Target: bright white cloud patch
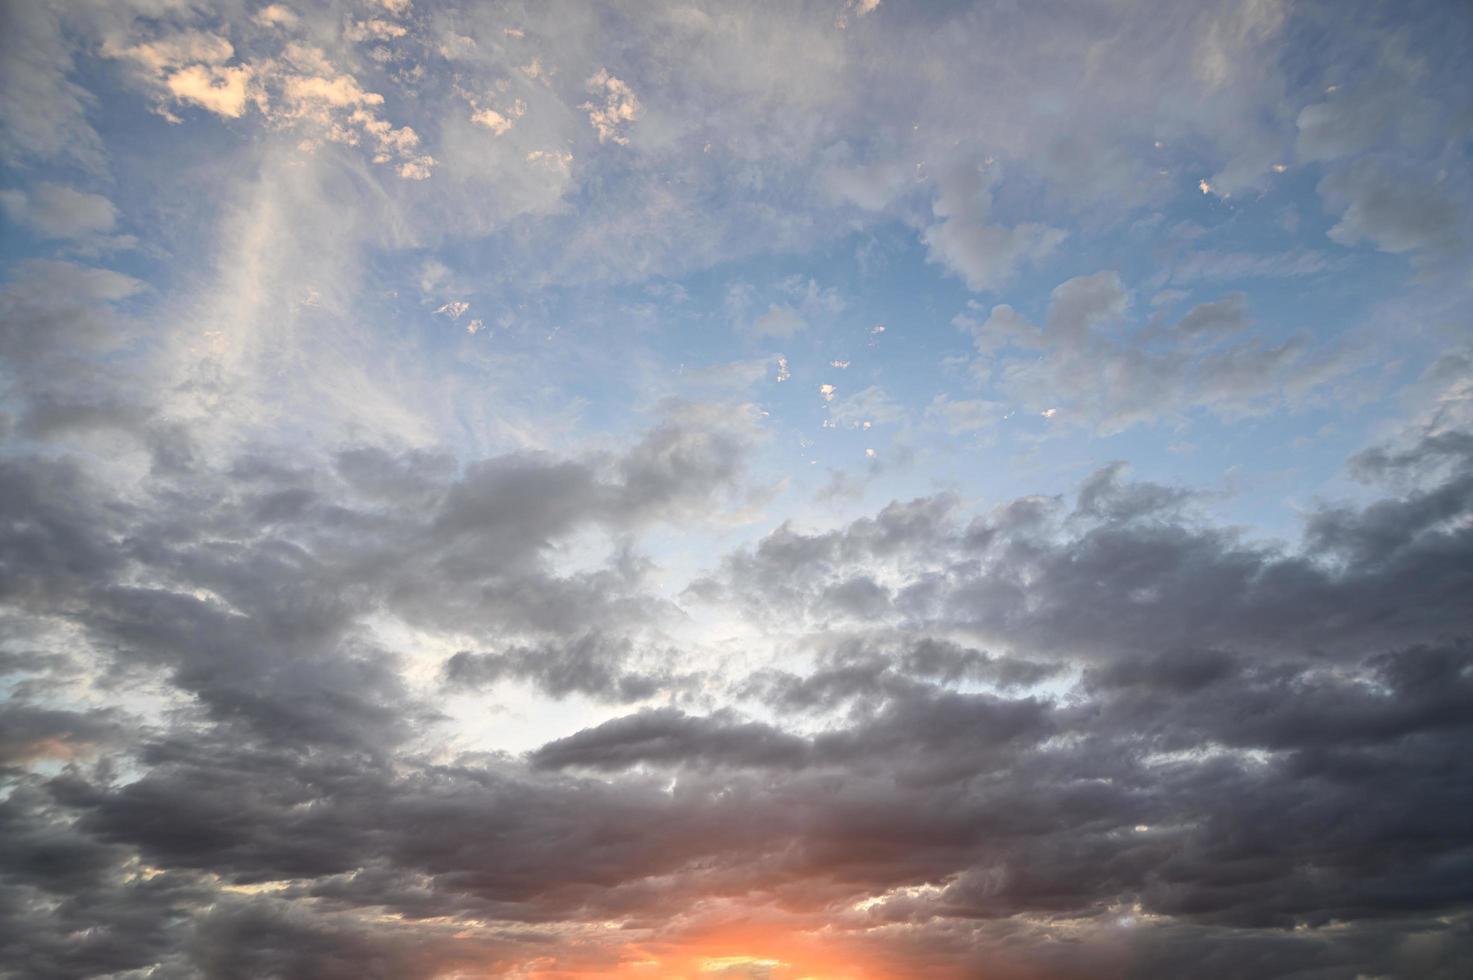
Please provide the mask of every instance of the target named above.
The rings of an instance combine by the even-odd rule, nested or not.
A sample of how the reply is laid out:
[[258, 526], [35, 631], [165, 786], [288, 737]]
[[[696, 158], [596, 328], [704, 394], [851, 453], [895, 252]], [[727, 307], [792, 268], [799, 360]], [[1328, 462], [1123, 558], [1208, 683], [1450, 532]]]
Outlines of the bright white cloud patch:
[[629, 144], [628, 126], [642, 114], [640, 104], [632, 89], [624, 82], [602, 68], [588, 79], [585, 88], [596, 97], [579, 107], [587, 111], [589, 120], [597, 132], [599, 143], [612, 142], [622, 145]]
[[472, 112], [471, 121], [476, 124], [490, 130], [497, 136], [503, 136], [512, 129], [516, 120], [525, 114], [526, 109], [524, 101], [518, 100], [507, 109], [505, 114], [489, 107], [481, 107]]

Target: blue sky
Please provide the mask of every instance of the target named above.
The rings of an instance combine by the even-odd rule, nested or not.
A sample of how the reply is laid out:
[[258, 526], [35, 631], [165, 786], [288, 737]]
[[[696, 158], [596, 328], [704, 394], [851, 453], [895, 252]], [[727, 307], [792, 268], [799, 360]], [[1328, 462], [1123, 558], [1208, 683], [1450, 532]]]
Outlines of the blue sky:
[[[82, 0], [5, 6], [0, 34], [0, 459], [9, 488], [1, 563], [7, 820], [89, 856], [85, 883], [17, 876], [8, 900], [34, 917], [68, 893], [126, 906], [158, 877], [144, 938], [82, 962], [59, 933], [0, 938], [22, 975], [223, 976], [255, 930], [279, 938], [249, 975], [322, 976], [366, 950], [403, 976], [586, 976], [659, 966], [667, 975], [862, 976], [1134, 976], [1241, 950], [1287, 976], [1445, 976], [1468, 946], [1467, 889], [1441, 877], [1469, 852], [1465, 831], [1394, 882], [1373, 856], [1396, 852], [1391, 829], [1329, 855], [1313, 820], [1246, 847], [1265, 866], [1263, 895], [1225, 895], [1210, 838], [1133, 850], [1137, 824], [1202, 828], [1215, 792], [1333, 811], [1380, 792], [1453, 808], [1459, 791], [1371, 781], [1298, 795], [1322, 734], [1353, 715], [1384, 736], [1359, 762], [1453, 752], [1442, 705], [1408, 679], [1437, 664], [1452, 698], [1468, 687], [1469, 468], [1473, 90], [1466, 4], [1243, 0], [1008, 3], [457, 3], [408, 0], [296, 3]], [[321, 840], [316, 862], [222, 838], [217, 851], [156, 837], [140, 807], [187, 825], [206, 768], [281, 782], [383, 847], [354, 850]], [[612, 857], [596, 898], [551, 856], [514, 887], [488, 879], [501, 851], [417, 852], [397, 818], [444, 791], [448, 843], [486, 811], [589, 803], [587, 825], [511, 828], [521, 853], [568, 853], [624, 820], [668, 827], [670, 851]], [[904, 812], [985, 824], [987, 799], [1071, 814], [1057, 830], [933, 853]], [[855, 813], [824, 797], [824, 778], [854, 788], [911, 848], [883, 870], [845, 850]], [[251, 812], [256, 844], [294, 826], [290, 806]], [[1047, 867], [1081, 886], [1029, 892], [1024, 867]], [[1074, 790], [1094, 778], [1141, 795], [1090, 804]], [[765, 839], [712, 843], [742, 821], [741, 793]], [[561, 936], [543, 956], [513, 924], [533, 921]], [[1383, 897], [1401, 887], [1446, 897], [1408, 911]], [[374, 784], [323, 783], [324, 758]], [[354, 814], [371, 797], [389, 814], [375, 827]], [[795, 799], [814, 822], [795, 828], [779, 815]], [[1066, 935], [1091, 952], [1073, 960], [1050, 945]], [[1334, 881], [1294, 877], [1320, 862]], [[1208, 708], [1243, 703], [1235, 724]]]

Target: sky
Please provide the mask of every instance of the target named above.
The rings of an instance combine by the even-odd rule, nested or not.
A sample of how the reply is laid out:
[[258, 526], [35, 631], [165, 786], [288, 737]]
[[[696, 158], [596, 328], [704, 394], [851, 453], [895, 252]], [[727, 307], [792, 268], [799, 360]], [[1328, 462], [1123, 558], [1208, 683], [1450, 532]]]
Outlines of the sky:
[[0, 2], [0, 978], [626, 978], [1096, 980], [1157, 977], [1453, 980], [1473, 961], [1473, 79], [1473, 6], [1459, 0], [826, 0], [778, 3], [93, 0]]

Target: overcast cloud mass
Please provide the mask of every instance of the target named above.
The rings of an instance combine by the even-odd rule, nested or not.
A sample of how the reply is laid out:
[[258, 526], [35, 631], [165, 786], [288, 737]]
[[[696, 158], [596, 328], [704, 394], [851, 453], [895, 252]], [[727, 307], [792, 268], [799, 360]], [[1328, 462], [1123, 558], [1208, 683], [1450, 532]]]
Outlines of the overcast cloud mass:
[[491, 3], [426, 0], [2, 0], [0, 41], [0, 978], [683, 978], [1020, 980], [1464, 978], [1473, 952], [1473, 6], [1458, 0], [1161, 0]]

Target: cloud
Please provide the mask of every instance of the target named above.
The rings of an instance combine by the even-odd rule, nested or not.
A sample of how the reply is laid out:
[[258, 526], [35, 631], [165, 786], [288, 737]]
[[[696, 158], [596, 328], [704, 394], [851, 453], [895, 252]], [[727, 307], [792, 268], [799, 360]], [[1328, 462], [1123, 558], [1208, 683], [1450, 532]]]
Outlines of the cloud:
[[835, 26], [842, 30], [846, 29], [849, 25], [849, 17], [851, 13], [858, 18], [862, 18], [873, 12], [880, 6], [881, 0], [844, 0], [843, 6], [835, 19]]
[[112, 270], [85, 266], [59, 260], [33, 260], [15, 267], [0, 297], [3, 327], [0, 331], [0, 348], [19, 365], [73, 352], [92, 353], [109, 346], [115, 333], [103, 309], [137, 294], [145, 286], [140, 280]]
[[831, 590], [864, 575], [878, 577], [895, 597], [895, 610], [883, 618], [892, 625], [926, 622], [1026, 656], [1048, 653], [1111, 659], [1145, 649], [1192, 645], [1282, 656], [1299, 649], [1353, 658], [1386, 643], [1428, 643], [1469, 629], [1467, 614], [1453, 601], [1467, 531], [1459, 522], [1473, 504], [1465, 469], [1438, 485], [1364, 507], [1325, 506], [1306, 517], [1303, 550], [1291, 551], [1246, 541], [1229, 529], [1201, 526], [1182, 512], [1195, 496], [1180, 489], [1122, 482], [1120, 466], [1113, 464], [1082, 484], [1074, 514], [1060, 526], [1055, 503], [1021, 499], [965, 526], [955, 520], [953, 498], [916, 500], [830, 533], [806, 534], [786, 526], [726, 560], [717, 581], [754, 614], [799, 622], [823, 622]]
[[[1461, 977], [1472, 955], [1468, 760], [1473, 749], [1473, 357], [1459, 346], [1467, 290], [1424, 272], [1465, 244], [1458, 15], [1246, 0], [1095, 6], [733, 5], [497, 8], [387, 0], [337, 9], [129, 3], [7, 7], [0, 37], [0, 198], [13, 231], [0, 291], [0, 738], [0, 973], [44, 977], [842, 976], [1092, 980], [1132, 976]], [[1308, 241], [1330, 226], [1333, 240], [1412, 256], [1415, 267]], [[844, 430], [906, 426], [900, 445]]]
[[1460, 206], [1444, 194], [1435, 183], [1428, 183], [1411, 174], [1393, 171], [1372, 160], [1363, 160], [1325, 176], [1319, 184], [1319, 192], [1329, 206], [1340, 214], [1340, 219], [1329, 231], [1329, 238], [1342, 245], [1351, 246], [1367, 240], [1383, 251], [1397, 253], [1419, 250], [1445, 254], [1460, 249], [1463, 223]]
[[1318, 371], [1305, 375], [1301, 367], [1310, 353], [1305, 338], [1295, 335], [1277, 341], [1249, 332], [1246, 305], [1239, 293], [1195, 306], [1168, 329], [1158, 318], [1155, 326], [1132, 331], [1127, 325], [1131, 297], [1116, 272], [1106, 271], [1069, 280], [1053, 289], [1042, 329], [1036, 328], [1005, 303], [993, 307], [984, 322], [970, 313], [955, 318], [956, 325], [972, 334], [981, 356], [973, 369], [999, 386], [1010, 398], [1037, 412], [1067, 409], [1067, 419], [1107, 434], [1176, 417], [1192, 409], [1206, 409], [1223, 416], [1259, 413], [1269, 401], [1297, 398], [1351, 367], [1339, 356], [1323, 354]]
[[1298, 278], [1316, 275], [1334, 268], [1333, 261], [1318, 251], [1298, 250], [1287, 253], [1262, 255], [1252, 253], [1193, 250], [1184, 255], [1172, 265], [1170, 276], [1172, 282], [1181, 283], [1231, 281], [1259, 278]]
[[752, 765], [763, 767], [802, 765], [808, 752], [805, 741], [763, 724], [752, 722], [725, 722], [719, 719], [691, 717], [672, 709], [654, 709], [613, 721], [540, 747], [530, 756], [534, 767], [558, 769], [573, 767], [621, 771], [637, 763]]
[[[845, 396], [833, 401], [830, 408], [830, 417], [841, 425], [866, 428], [878, 424], [892, 424], [902, 422], [908, 417], [906, 411], [878, 386], [870, 386], [851, 395]], [[824, 392], [827, 401], [833, 392]]]
[[[142, 84], [156, 92], [158, 111], [172, 121], [179, 121], [167, 106], [171, 102], [196, 105], [224, 118], [241, 118], [253, 106], [272, 127], [302, 134], [301, 148], [310, 151], [324, 142], [354, 145], [365, 139], [372, 146], [374, 163], [394, 164], [399, 177], [412, 180], [428, 179], [436, 160], [420, 149], [420, 137], [411, 126], [395, 126], [380, 115], [384, 95], [364, 89], [356, 75], [340, 70], [322, 47], [287, 39], [274, 56], [244, 57], [225, 36], [184, 28], [132, 43], [109, 36], [102, 46], [102, 55], [132, 64]], [[382, 21], [372, 21], [390, 34], [403, 29]], [[285, 18], [274, 18], [272, 26], [291, 26]]]
[[408, 32], [407, 28], [402, 25], [377, 18], [371, 18], [367, 20], [355, 22], [348, 30], [345, 35], [349, 40], [361, 42], [373, 40], [386, 41], [404, 37]]
[[1240, 293], [1230, 295], [1216, 301], [1197, 305], [1177, 323], [1175, 329], [1190, 335], [1208, 335], [1222, 333], [1231, 333], [1244, 329], [1248, 323], [1245, 297]]
[[926, 410], [926, 417], [936, 419], [951, 435], [991, 430], [1007, 415], [1007, 407], [1001, 403], [979, 399], [953, 399], [943, 394], [935, 396]]
[[969, 289], [975, 292], [993, 291], [1006, 284], [1020, 265], [1041, 260], [1051, 254], [1068, 237], [1065, 231], [1034, 222], [1021, 223], [1011, 228], [987, 223], [991, 208], [991, 178], [976, 172], [961, 171], [944, 179], [933, 209], [940, 222], [927, 228], [922, 235], [930, 259], [940, 263], [961, 277]]
[[294, 27], [299, 21], [298, 15], [287, 6], [273, 3], [263, 7], [254, 15], [255, 22], [263, 26]]
[[56, 239], [79, 239], [113, 230], [117, 220], [117, 210], [105, 196], [84, 192], [62, 185], [44, 182], [34, 186], [29, 194], [23, 191], [0, 191], [0, 204], [13, 222], [24, 223], [45, 237]]
[[992, 291], [1007, 283], [1019, 265], [1048, 257], [1065, 238], [1065, 232], [1036, 223], [1024, 223], [1011, 228], [950, 217], [927, 231], [923, 238], [933, 258], [961, 276], [968, 288], [975, 292]]
[[628, 125], [640, 117], [642, 109], [634, 92], [627, 84], [601, 68], [585, 84], [585, 89], [599, 97], [599, 102], [585, 102], [580, 108], [587, 111], [590, 122], [597, 132], [600, 143], [611, 142], [625, 146], [630, 142], [627, 133]]
[[150, 84], [167, 92], [175, 101], [197, 105], [213, 113], [229, 118], [239, 118], [245, 111], [253, 72], [250, 66], [227, 64], [236, 54], [235, 48], [225, 37], [201, 31], [183, 30], [129, 46], [112, 39], [104, 43], [103, 54], [108, 57], [131, 61]]
[[209, 111], [228, 118], [239, 118], [244, 112], [247, 105], [250, 69], [242, 66], [225, 66], [189, 65], [169, 74], [165, 82], [169, 91], [178, 101], [196, 104]]
[[[816, 954], [962, 977], [985, 960], [1058, 973], [1049, 942], [1018, 943], [1019, 922], [1067, 920], [1093, 958], [1072, 975], [1091, 976], [1125, 915], [1142, 945], [1131, 960], [1170, 968], [1188, 947], [1244, 955], [1274, 941], [1273, 957], [1396, 970], [1398, 922], [1435, 923], [1467, 898], [1456, 856], [1468, 843], [1455, 767], [1467, 751], [1473, 670], [1465, 596], [1469, 455], [1456, 437], [1379, 447], [1355, 465], [1381, 475], [1436, 457], [1450, 467], [1435, 484], [1310, 513], [1302, 552], [1252, 543], [1193, 514], [1190, 490], [1131, 480], [1113, 463], [1081, 481], [1073, 501], [1021, 497], [974, 518], [953, 494], [894, 503], [830, 532], [783, 526], [720, 562], [711, 601], [774, 611], [805, 655], [703, 676], [726, 704], [647, 707], [551, 737], [522, 758], [495, 754], [428, 759], [405, 745], [438, 718], [367, 625], [384, 614], [486, 636], [495, 652], [454, 654], [438, 676], [464, 691], [511, 679], [616, 701], [649, 696], [634, 632], [656, 621], [647, 605], [624, 619], [616, 602], [641, 601], [643, 574], [629, 553], [587, 575], [554, 568], [557, 551], [591, 524], [619, 531], [702, 511], [732, 481], [750, 430], [727, 410], [671, 406], [669, 418], [622, 452], [576, 459], [514, 454], [461, 467], [448, 455], [345, 448], [325, 472], [296, 457], [245, 456], [128, 494], [84, 474], [80, 460], [24, 460], [0, 466], [5, 501], [28, 518], [0, 534], [7, 615], [61, 617], [75, 638], [70, 651], [127, 673], [155, 670], [192, 700], [171, 728], [137, 724], [125, 715], [11, 704], [3, 721], [14, 760], [75, 754], [66, 772], [26, 774], [0, 811], [7, 830], [4, 953], [29, 972], [258, 970], [358, 974], [376, 964], [421, 977], [475, 962], [508, 972], [535, 956], [575, 956], [525, 931], [557, 928], [600, 970], [618, 961], [605, 922], [677, 956], [716, 908], [781, 917], [783, 931], [832, 930]], [[1098, 324], [1124, 307], [1107, 277], [1068, 290], [1066, 313]], [[1417, 953], [1437, 971], [1467, 950], [1455, 931], [1428, 925], [1446, 943]], [[124, 781], [85, 760], [99, 746], [136, 768]], [[6, 669], [47, 677], [41, 660], [13, 660]], [[923, 951], [890, 940], [898, 923], [917, 935]], [[652, 662], [668, 670], [693, 664], [659, 652]]]
[[807, 322], [790, 307], [773, 304], [767, 311], [752, 322], [750, 330], [754, 336], [763, 337], [788, 338], [807, 327]]
[[497, 136], [503, 136], [512, 129], [517, 119], [524, 115], [526, 110], [524, 101], [517, 100], [509, 110], [504, 114], [488, 107], [481, 107], [472, 113], [471, 121], [490, 130]]
[[62, 11], [45, 5], [6, 5], [0, 19], [0, 152], [11, 165], [30, 160], [70, 159], [95, 172], [104, 168], [101, 139], [86, 117], [94, 98], [70, 77], [74, 67], [71, 47], [64, 34]]
[[594, 633], [585, 633], [564, 644], [547, 644], [537, 647], [516, 647], [499, 654], [479, 654], [461, 651], [445, 662], [444, 675], [447, 683], [457, 687], [482, 688], [504, 679], [513, 679], [533, 683], [551, 697], [562, 698], [574, 693], [620, 702], [645, 700], [678, 681], [668, 673], [644, 673], [622, 670], [634, 651], [628, 637], [612, 638]]

